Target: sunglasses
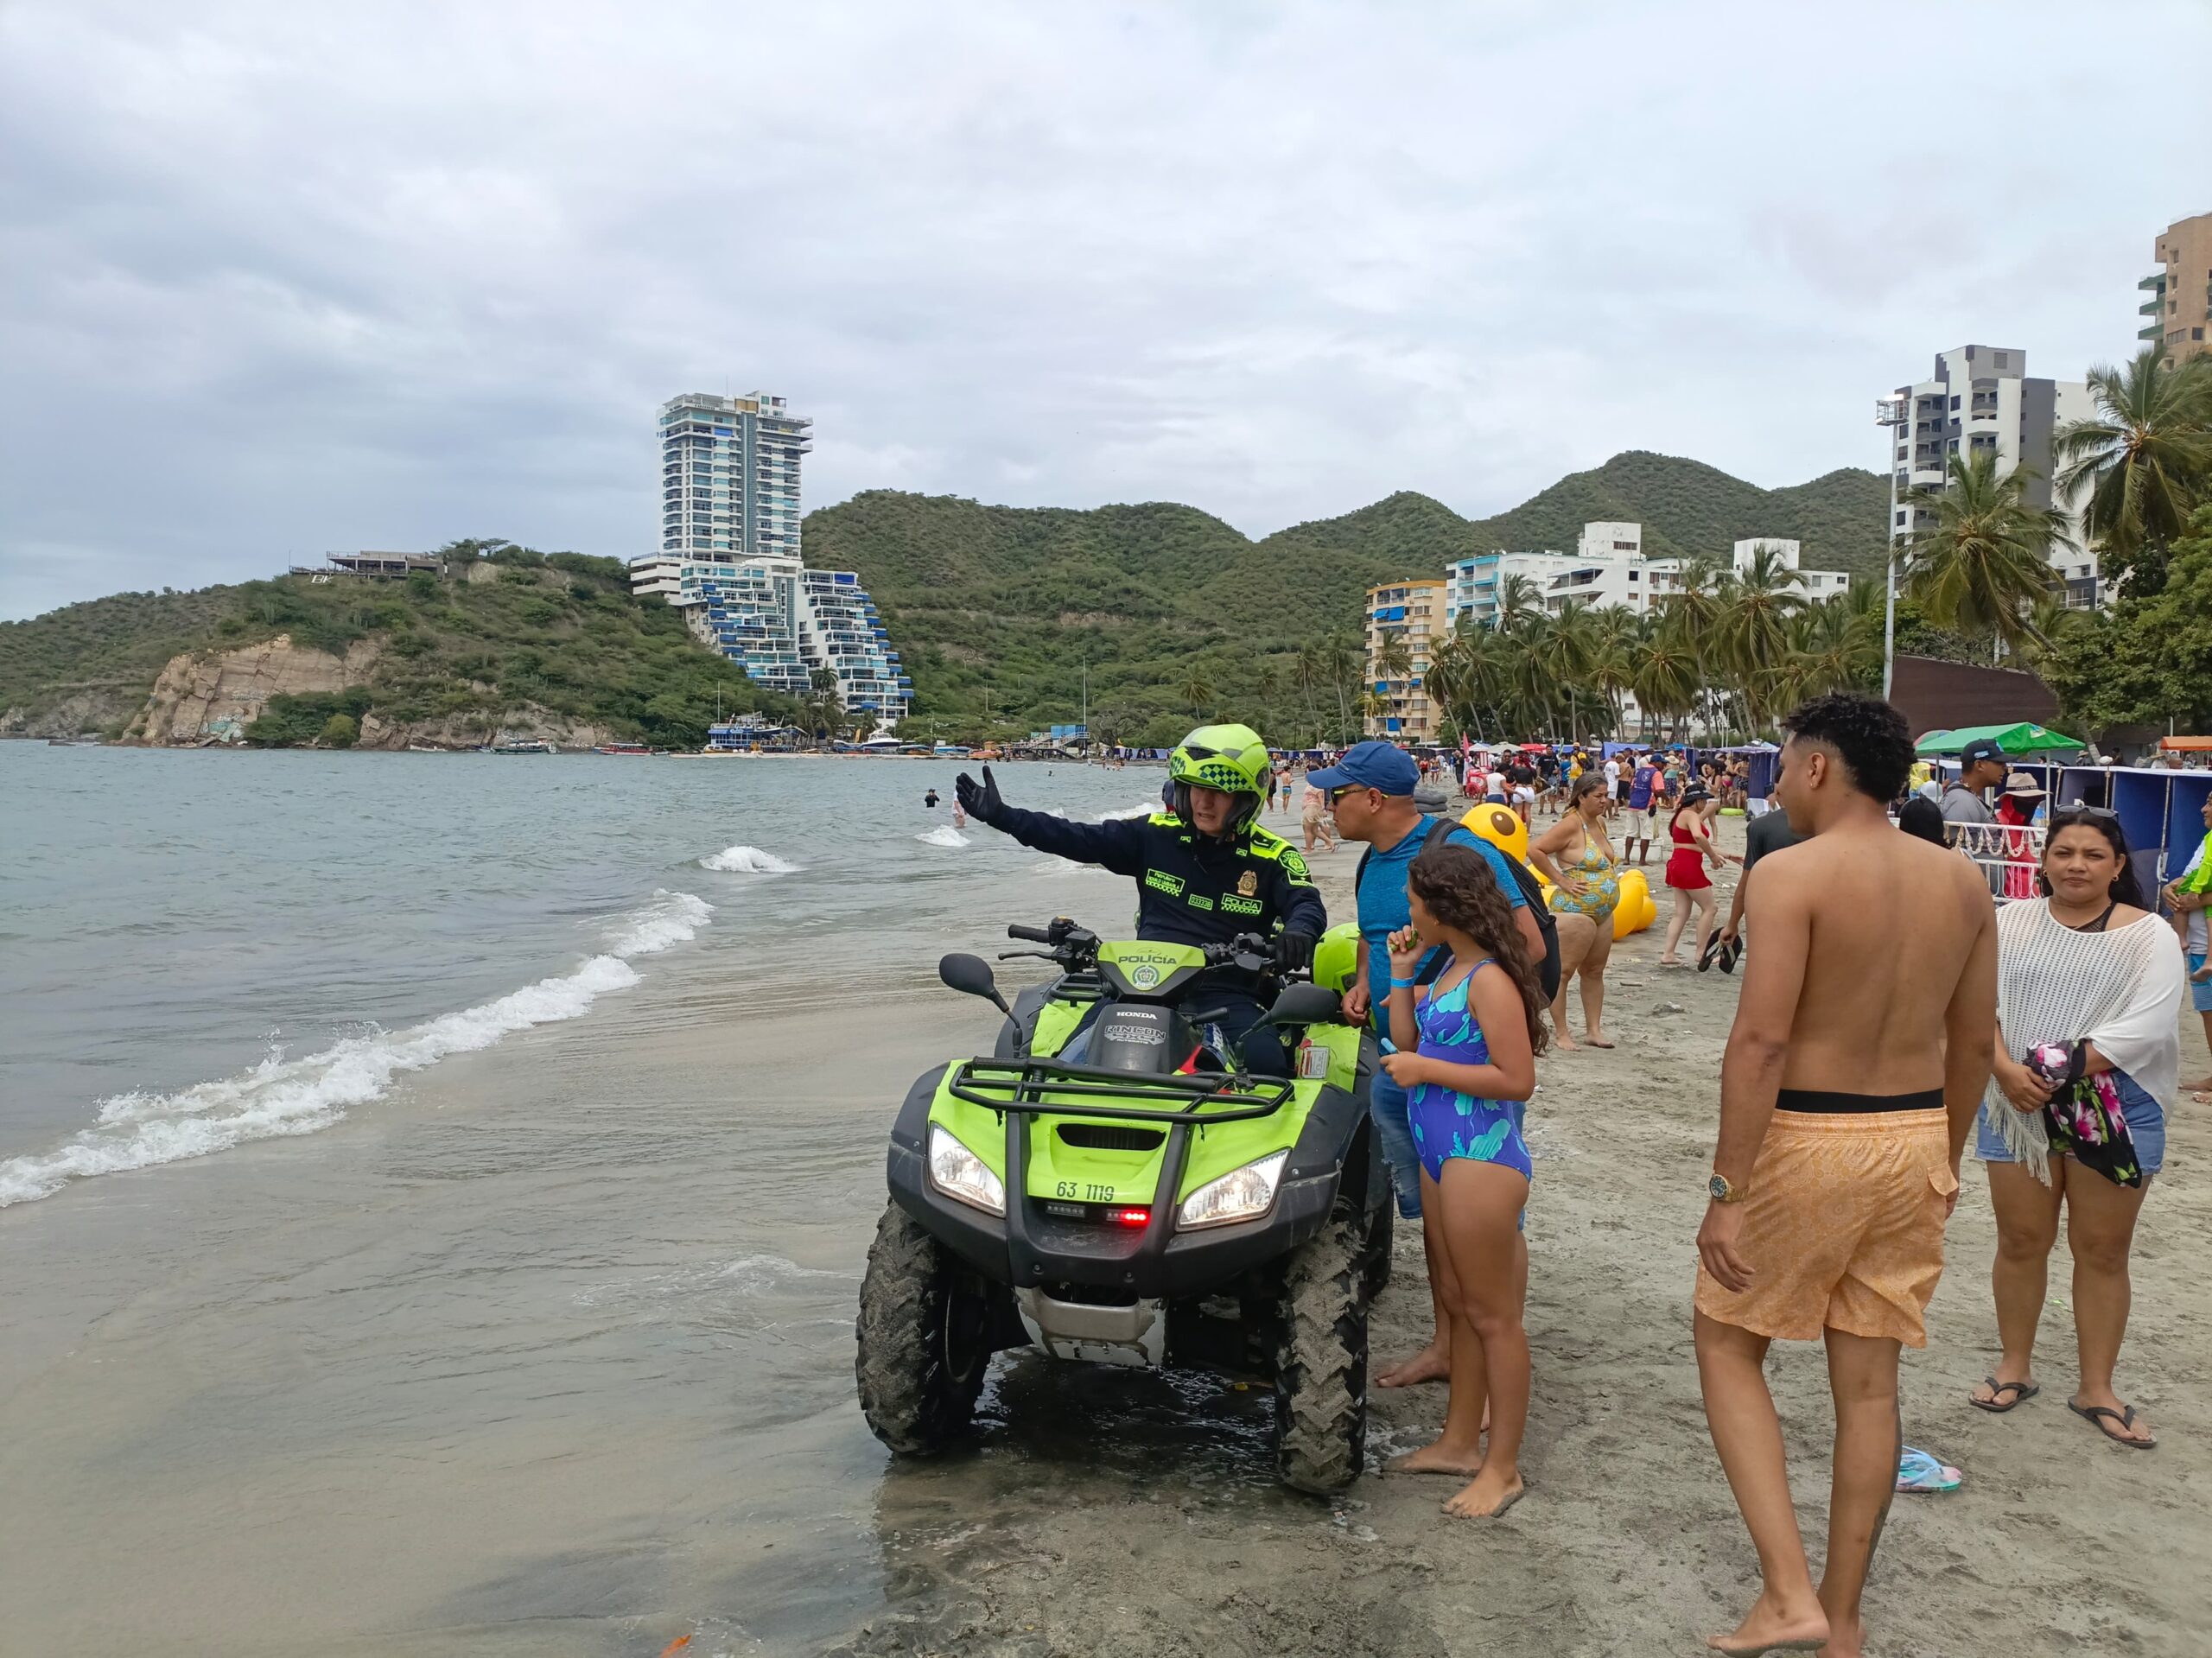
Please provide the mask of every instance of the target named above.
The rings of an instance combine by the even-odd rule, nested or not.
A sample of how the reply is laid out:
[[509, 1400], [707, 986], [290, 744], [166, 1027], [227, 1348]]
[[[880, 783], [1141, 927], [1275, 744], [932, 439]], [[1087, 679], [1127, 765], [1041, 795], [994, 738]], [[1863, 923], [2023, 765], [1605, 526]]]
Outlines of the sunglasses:
[[2060, 819], [2073, 821], [2088, 820], [2107, 821], [2117, 823], [2121, 820], [2117, 811], [2108, 808], [2083, 805], [2075, 805], [2063, 808], [2052, 814], [2054, 823]]
[[1370, 785], [1342, 785], [1330, 791], [1329, 798], [1332, 804], [1340, 801], [1349, 795], [1370, 791]]

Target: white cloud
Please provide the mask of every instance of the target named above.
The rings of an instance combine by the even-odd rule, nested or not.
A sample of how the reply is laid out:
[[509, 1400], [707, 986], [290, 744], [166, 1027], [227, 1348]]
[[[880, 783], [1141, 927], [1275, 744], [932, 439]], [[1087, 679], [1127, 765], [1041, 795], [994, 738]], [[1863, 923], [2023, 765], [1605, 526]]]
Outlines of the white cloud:
[[[621, 556], [645, 550], [654, 525], [652, 408], [677, 391], [774, 389], [817, 419], [809, 503], [880, 485], [1041, 505], [1181, 499], [1256, 533], [1414, 487], [1484, 513], [1630, 446], [1686, 453], [1770, 486], [1878, 458], [1868, 399], [1969, 337], [2026, 348], [2036, 371], [2072, 376], [2133, 346], [2134, 282], [2167, 220], [2201, 209], [2212, 120], [2177, 69], [2166, 98], [2144, 88], [2144, 41], [2168, 65], [2202, 60], [2212, 26], [2200, 5], [1975, 8], [1871, 3], [1814, 23], [1802, 7], [1395, 4], [715, 5], [130, 3], [16, 0], [0, 17], [0, 615], [119, 588], [244, 578], [332, 547], [411, 546], [483, 532]], [[2123, 96], [2151, 110], [2150, 141], [2097, 147]]]

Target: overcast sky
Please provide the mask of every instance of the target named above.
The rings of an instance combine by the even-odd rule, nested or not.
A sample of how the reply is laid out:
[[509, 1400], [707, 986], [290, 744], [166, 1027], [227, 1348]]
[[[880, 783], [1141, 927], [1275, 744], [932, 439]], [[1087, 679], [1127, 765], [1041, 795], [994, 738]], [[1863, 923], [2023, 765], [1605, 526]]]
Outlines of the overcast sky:
[[415, 549], [473, 534], [629, 557], [657, 543], [656, 404], [682, 391], [778, 391], [817, 421], [807, 506], [881, 486], [1032, 505], [1179, 499], [1256, 534], [1414, 488], [1479, 516], [1631, 447], [1690, 455], [1768, 486], [1883, 460], [1871, 400], [1967, 340], [2025, 349], [2031, 372], [2069, 378], [2131, 352], [2154, 234], [2212, 205], [2212, 5], [2174, 4], [1761, 4], [944, 3], [658, 0], [636, 4], [8, 0], [0, 32], [0, 617], [123, 589], [245, 579], [334, 549]]

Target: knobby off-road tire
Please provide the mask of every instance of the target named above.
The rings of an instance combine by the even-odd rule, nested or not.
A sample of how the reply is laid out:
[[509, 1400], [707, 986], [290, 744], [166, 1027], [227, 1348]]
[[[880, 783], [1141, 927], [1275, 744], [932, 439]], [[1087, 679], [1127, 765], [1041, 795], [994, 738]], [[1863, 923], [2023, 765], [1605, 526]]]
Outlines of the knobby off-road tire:
[[1294, 1489], [1325, 1496], [1350, 1487], [1363, 1468], [1366, 1415], [1368, 1333], [1362, 1217], [1339, 1205], [1319, 1231], [1291, 1255], [1285, 1266], [1281, 1338], [1276, 1363], [1274, 1448], [1279, 1477]]
[[991, 1356], [984, 1337], [988, 1312], [978, 1298], [960, 1289], [954, 1256], [895, 1203], [887, 1206], [869, 1252], [860, 1297], [855, 1367], [861, 1407], [874, 1433], [895, 1453], [923, 1457], [938, 1452], [965, 1435]]
[[1382, 1201], [1367, 1217], [1363, 1264], [1363, 1293], [1370, 1308], [1391, 1280], [1396, 1217], [1395, 1191], [1386, 1184]]

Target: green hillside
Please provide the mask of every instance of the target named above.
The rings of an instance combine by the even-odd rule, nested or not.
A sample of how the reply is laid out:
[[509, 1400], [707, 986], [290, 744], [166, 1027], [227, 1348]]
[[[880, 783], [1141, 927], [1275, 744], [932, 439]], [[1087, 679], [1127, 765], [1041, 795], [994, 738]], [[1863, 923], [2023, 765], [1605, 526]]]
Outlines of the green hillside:
[[[1298, 741], [1342, 731], [1361, 677], [1357, 643], [1364, 589], [1388, 580], [1440, 575], [1448, 561], [1478, 550], [1572, 548], [1586, 520], [1640, 521], [1649, 553], [1723, 556], [1734, 539], [1758, 534], [1801, 538], [1807, 565], [1866, 573], [1879, 567], [1887, 485], [1873, 473], [1846, 469], [1791, 488], [1767, 492], [1689, 460], [1634, 451], [1563, 480], [1509, 512], [1470, 521], [1430, 497], [1402, 492], [1339, 518], [1298, 524], [1257, 541], [1194, 507], [1158, 503], [1077, 510], [988, 506], [966, 499], [874, 490], [806, 517], [808, 562], [861, 574], [917, 685], [915, 730], [950, 736], [1010, 736], [1080, 715], [1087, 667], [1093, 727], [1123, 740], [1166, 742], [1201, 715], [1235, 714]], [[119, 728], [175, 654], [290, 633], [296, 642], [336, 651], [372, 634], [385, 643], [368, 686], [370, 709], [388, 722], [499, 721], [502, 709], [532, 706], [660, 743], [696, 744], [722, 685], [728, 709], [766, 705], [736, 671], [690, 638], [673, 609], [632, 600], [616, 562], [470, 542], [454, 545], [454, 576], [391, 584], [279, 579], [190, 593], [122, 594], [0, 626], [0, 720], [35, 729], [41, 716]]]
[[1808, 567], [1865, 573], [1880, 568], [1888, 485], [1873, 473], [1846, 468], [1793, 488], [1767, 492], [1695, 461], [1635, 451], [1564, 480], [1505, 514], [1470, 521], [1427, 496], [1404, 491], [1340, 518], [1298, 524], [1254, 543], [1224, 522], [1191, 508], [1161, 503], [1083, 511], [985, 506], [967, 499], [876, 491], [808, 515], [804, 529], [810, 562], [860, 572], [917, 683], [916, 721], [925, 733], [1004, 735], [1078, 717], [1086, 662], [1092, 722], [1104, 735], [1163, 742], [1201, 713], [1244, 714], [1301, 740], [1338, 727], [1342, 707], [1336, 689], [1300, 689], [1295, 671], [1299, 648], [1352, 645], [1368, 587], [1410, 575], [1440, 575], [1448, 561], [1483, 549], [1571, 549], [1586, 520], [1640, 521], [1650, 556], [1726, 555], [1734, 539], [1758, 535], [1800, 538]]
[[317, 733], [330, 713], [373, 714], [391, 725], [476, 732], [487, 738], [508, 717], [538, 711], [598, 726], [623, 737], [684, 747], [702, 745], [717, 702], [728, 712], [771, 706], [734, 668], [691, 637], [676, 610], [633, 601], [621, 562], [569, 553], [544, 554], [503, 543], [461, 543], [450, 549], [447, 577], [420, 574], [401, 581], [315, 581], [293, 575], [186, 593], [124, 594], [66, 607], [34, 619], [0, 624], [0, 711], [14, 727], [41, 729], [65, 712], [67, 729], [87, 726], [118, 732], [144, 701], [162, 668], [177, 654], [240, 647], [287, 634], [296, 645], [341, 655], [355, 641], [374, 638], [383, 647], [364, 686], [341, 698], [273, 699], [268, 738], [286, 741]]

